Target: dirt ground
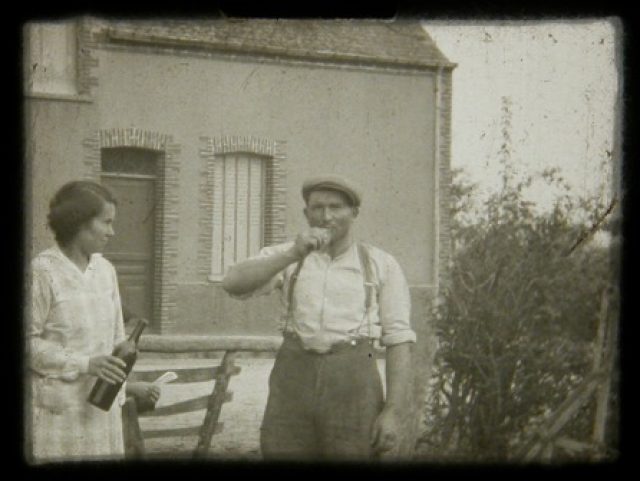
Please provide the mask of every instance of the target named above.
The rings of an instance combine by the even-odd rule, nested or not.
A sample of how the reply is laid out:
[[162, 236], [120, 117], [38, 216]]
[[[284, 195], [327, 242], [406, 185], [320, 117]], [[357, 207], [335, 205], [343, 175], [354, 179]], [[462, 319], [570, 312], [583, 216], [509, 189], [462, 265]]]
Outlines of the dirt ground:
[[[224, 424], [223, 430], [212, 437], [209, 453], [209, 457], [216, 459], [235, 460], [259, 460], [259, 428], [267, 398], [268, 377], [273, 365], [273, 359], [236, 359], [235, 364], [241, 368], [241, 373], [230, 378], [228, 390], [234, 393], [232, 401], [223, 404], [219, 421]], [[197, 436], [188, 437], [158, 438], [144, 440], [147, 457], [155, 459], [162, 458], [167, 459], [180, 457], [191, 454], [197, 443]], [[157, 406], [170, 404], [196, 396], [212, 393], [214, 381], [184, 384], [180, 384], [179, 379], [172, 383], [164, 385]], [[145, 417], [140, 418], [141, 430], [175, 427], [201, 426], [205, 415], [205, 409], [193, 412], [161, 418]], [[136, 366], [136, 370], [143, 370], [150, 366], [169, 370], [173, 367], [198, 367], [218, 364], [219, 360], [211, 359], [187, 359], [171, 360], [141, 359]]]
[[[259, 447], [259, 430], [268, 393], [268, 379], [274, 360], [267, 358], [237, 358], [235, 364], [241, 367], [241, 372], [230, 379], [228, 390], [233, 392], [233, 400], [223, 405], [219, 421], [224, 424], [223, 430], [212, 437], [209, 453], [209, 459], [258, 461], [261, 459]], [[197, 436], [161, 439], [157, 438], [145, 440], [146, 456], [151, 459], [174, 459], [190, 456], [197, 443]], [[177, 380], [173, 383], [164, 385], [157, 406], [169, 404], [192, 397], [210, 393], [213, 387], [213, 382], [182, 384]], [[169, 425], [183, 427], [201, 425], [205, 414], [205, 409], [199, 411], [160, 418], [146, 417], [140, 418], [141, 429], [160, 429]], [[215, 365], [220, 361], [213, 359], [140, 359], [134, 369], [143, 370], [153, 367], [170, 370], [179, 366], [190, 367]], [[384, 381], [384, 361], [379, 359], [379, 368]]]

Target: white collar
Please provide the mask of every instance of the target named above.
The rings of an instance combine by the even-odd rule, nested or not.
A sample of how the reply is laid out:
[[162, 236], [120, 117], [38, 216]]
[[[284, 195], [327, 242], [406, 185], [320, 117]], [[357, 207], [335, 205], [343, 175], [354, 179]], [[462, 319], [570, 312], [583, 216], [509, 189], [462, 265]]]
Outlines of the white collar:
[[361, 263], [358, 254], [357, 243], [355, 240], [346, 250], [337, 256], [335, 258], [331, 259], [328, 253], [319, 251], [312, 251], [312, 254], [321, 258], [325, 259], [329, 258], [329, 262], [338, 263], [342, 266], [350, 268], [361, 272]]
[[93, 253], [90, 257], [85, 272], [81, 271], [81, 269], [65, 254], [56, 242], [49, 250], [49, 252], [66, 263], [74, 269], [80, 274], [84, 276], [95, 268], [95, 264], [98, 258], [102, 256], [100, 253]]

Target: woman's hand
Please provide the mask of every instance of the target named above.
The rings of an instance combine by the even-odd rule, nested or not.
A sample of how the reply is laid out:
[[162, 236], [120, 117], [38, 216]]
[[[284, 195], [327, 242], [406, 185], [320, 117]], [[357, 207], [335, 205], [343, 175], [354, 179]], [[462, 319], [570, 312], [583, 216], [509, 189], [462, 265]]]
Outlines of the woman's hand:
[[132, 395], [137, 398], [143, 401], [151, 402], [153, 405], [157, 402], [160, 396], [160, 387], [154, 383], [146, 382], [128, 382], [126, 390], [128, 394]]
[[160, 396], [160, 386], [154, 383], [146, 382], [128, 382], [126, 385], [126, 394], [133, 397], [138, 411], [140, 413], [146, 412], [155, 409], [155, 406]]
[[117, 384], [123, 382], [126, 378], [126, 374], [124, 370], [126, 367], [126, 363], [122, 360], [114, 356], [108, 355], [103, 355], [90, 358], [88, 368], [89, 373], [111, 384]]

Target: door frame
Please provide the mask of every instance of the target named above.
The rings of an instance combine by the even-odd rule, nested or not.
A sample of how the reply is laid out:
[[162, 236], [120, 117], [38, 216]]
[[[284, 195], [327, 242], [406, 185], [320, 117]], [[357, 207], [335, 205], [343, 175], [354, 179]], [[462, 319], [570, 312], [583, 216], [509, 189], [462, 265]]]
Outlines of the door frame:
[[97, 131], [84, 140], [85, 154], [84, 162], [86, 178], [99, 182], [102, 174], [101, 165], [101, 149], [117, 147], [138, 148], [153, 151], [159, 155], [156, 170], [156, 186], [155, 190], [156, 202], [154, 246], [153, 324], [150, 330], [155, 333], [162, 334], [175, 332], [176, 323], [178, 247], [179, 219], [179, 196], [180, 145], [174, 143], [171, 135], [130, 127], [132, 128], [116, 128]]

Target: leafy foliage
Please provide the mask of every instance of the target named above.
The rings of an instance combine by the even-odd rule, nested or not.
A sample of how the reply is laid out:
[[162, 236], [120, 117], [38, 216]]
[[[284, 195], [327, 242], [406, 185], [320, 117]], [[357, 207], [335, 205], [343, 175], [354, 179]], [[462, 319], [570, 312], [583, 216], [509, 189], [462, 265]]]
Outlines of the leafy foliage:
[[[475, 460], [505, 460], [527, 427], [561, 402], [590, 369], [592, 361], [591, 350], [596, 336], [601, 294], [609, 285], [611, 280], [608, 248], [585, 246], [568, 253], [573, 241], [589, 226], [572, 223], [570, 213], [575, 209], [589, 209], [593, 206], [586, 201], [575, 205], [566, 199], [546, 215], [537, 214], [521, 196], [527, 181], [512, 187], [507, 182], [503, 191], [489, 200], [485, 216], [471, 225], [457, 224], [455, 213], [452, 227], [454, 240], [451, 284], [445, 292], [437, 313], [437, 330], [440, 343], [429, 415], [429, 434], [424, 440], [432, 445], [432, 453]], [[471, 187], [454, 184], [453, 190], [458, 196], [472, 193]]]
[[[538, 175], [516, 182], [509, 161], [509, 135], [499, 153], [503, 167], [502, 189], [487, 200], [482, 212], [472, 218], [467, 215], [475, 187], [459, 180], [459, 171], [455, 173], [452, 187], [452, 259], [450, 269], [450, 284], [443, 289], [442, 301], [435, 312], [439, 344], [430, 398], [428, 402], [423, 449], [434, 459], [474, 461], [504, 461], [510, 459], [526, 435], [547, 414], [558, 406], [591, 369], [602, 293], [613, 285], [610, 249], [585, 242], [571, 250], [581, 236], [608, 208], [596, 199], [577, 199], [570, 194], [557, 170], [547, 170]], [[535, 180], [561, 192], [550, 212], [541, 213], [525, 197], [526, 190]], [[567, 429], [569, 435], [584, 440], [591, 434], [593, 406], [591, 402]]]

